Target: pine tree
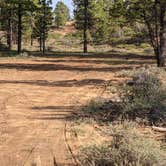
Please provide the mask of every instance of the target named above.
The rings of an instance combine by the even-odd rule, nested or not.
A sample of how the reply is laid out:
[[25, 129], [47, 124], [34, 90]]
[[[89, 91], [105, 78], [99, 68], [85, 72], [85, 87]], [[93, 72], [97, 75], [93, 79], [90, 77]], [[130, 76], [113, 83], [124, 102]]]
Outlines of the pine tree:
[[68, 7], [61, 1], [59, 1], [56, 6], [55, 11], [54, 9], [55, 19], [55, 24], [57, 28], [59, 28], [65, 26], [66, 22], [70, 20], [70, 11]]
[[34, 38], [38, 38], [40, 45], [40, 52], [41, 50], [43, 54], [45, 54], [46, 46], [46, 40], [48, 36], [48, 32], [50, 27], [51, 24], [52, 26], [52, 18], [53, 20], [52, 11], [52, 7], [51, 9], [50, 4], [53, 2], [50, 0], [40, 0], [39, 3], [38, 7], [37, 8], [37, 13], [34, 21], [35, 25], [33, 29], [33, 31], [32, 35]]
[[17, 0], [11, 0], [10, 3], [12, 3], [14, 6], [14, 11], [16, 15], [17, 19], [16, 17], [17, 22], [16, 20], [17, 24], [17, 50], [18, 54], [21, 54], [22, 48], [22, 39], [24, 27], [23, 20], [24, 17], [27, 17], [27, 13], [31, 11], [33, 9], [34, 5], [34, 1], [32, 0], [21, 0], [23, 1]]
[[161, 67], [165, 66], [166, 50], [166, 1], [164, 0], [129, 0], [125, 1], [121, 0], [117, 0], [114, 4], [112, 10], [111, 8], [110, 13], [117, 17], [119, 17], [123, 18], [128, 22], [137, 22], [145, 24], [148, 30], [149, 34], [149, 38], [155, 54], [156, 55], [157, 63], [158, 66]]
[[109, 9], [110, 1], [104, 0], [95, 0], [97, 1], [93, 1], [92, 6], [91, 4], [92, 8], [91, 10], [93, 19], [92, 20], [92, 27], [90, 31], [92, 37], [94, 42], [96, 43], [107, 42], [109, 38], [110, 34], [110, 20]]
[[31, 35], [32, 34], [32, 30], [34, 27], [32, 26], [33, 22], [31, 18], [36, 11], [36, 5], [38, 4], [38, 0], [21, 0], [23, 1], [17, 0], [13, 0], [7, 1], [9, 0], [3, 0], [3, 5], [1, 8], [1, 29], [4, 31], [6, 31], [7, 40], [7, 44], [10, 50], [12, 47], [13, 41], [16, 45], [17, 43], [17, 50], [18, 54], [20, 54], [22, 50], [22, 45], [23, 35], [28, 35], [27, 32], [31, 31]]
[[110, 32], [110, 24], [109, 5], [111, 4], [109, 0], [95, 0], [97, 1], [91, 0], [74, 0], [74, 8], [75, 8], [74, 12], [75, 20], [76, 20], [75, 24], [77, 29], [83, 31], [84, 45], [84, 51], [86, 54], [87, 50], [87, 44], [89, 43], [88, 36], [89, 33], [92, 39], [95, 43], [103, 42], [108, 40]]
[[15, 9], [14, 11], [15, 7], [13, 3], [12, 2], [12, 1], [3, 0], [1, 3], [1, 18], [0, 16], [1, 24], [1, 30], [6, 31], [7, 45], [10, 50], [11, 50], [14, 38], [16, 35], [16, 28], [17, 30], [16, 25], [17, 23], [15, 19], [16, 18]]
[[82, 31], [83, 33], [83, 41], [84, 53], [87, 53], [88, 51], [88, 32], [92, 27], [92, 21], [93, 19], [91, 10], [91, 6], [93, 1], [91, 0], [73, 0], [74, 4], [74, 14], [76, 22], [75, 23], [77, 29]]

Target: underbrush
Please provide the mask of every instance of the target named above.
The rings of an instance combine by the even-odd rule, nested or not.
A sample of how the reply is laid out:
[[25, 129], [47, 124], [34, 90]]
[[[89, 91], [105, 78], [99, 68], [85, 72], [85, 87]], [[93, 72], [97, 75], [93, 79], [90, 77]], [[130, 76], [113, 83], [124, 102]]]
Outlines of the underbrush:
[[132, 127], [131, 123], [127, 123], [127, 126], [126, 124], [121, 128], [117, 128], [115, 126], [112, 130], [113, 141], [109, 142], [108, 142], [101, 146], [93, 145], [86, 147], [82, 148], [78, 157], [80, 161], [81, 165], [86, 166], [165, 166], [166, 164], [166, 152], [164, 148], [162, 148], [160, 142], [157, 141], [153, 139], [146, 137], [140, 133]]
[[138, 69], [136, 68], [132, 70], [122, 70], [122, 71], [117, 73], [117, 75], [116, 73], [117, 77], [132, 77], [138, 75], [142, 73], [147, 73], [151, 74], [151, 73], [156, 76], [156, 77], [160, 79], [160, 81], [165, 81], [165, 78], [163, 77], [166, 77], [166, 70], [165, 68], [161, 68], [149, 66], [146, 66]]
[[141, 69], [135, 72], [130, 72], [123, 73], [123, 76], [127, 76], [130, 77], [130, 80], [127, 80], [125, 84], [120, 86], [116, 87], [116, 96], [111, 100], [106, 102], [104, 101], [91, 101], [88, 106], [87, 106], [82, 110], [89, 113], [96, 118], [96, 117], [100, 117], [98, 119], [105, 121], [106, 120], [110, 122], [119, 121], [130, 120], [149, 125], [166, 126], [166, 88], [165, 81], [162, 79], [165, 73], [166, 74], [164, 70], [154, 69]]
[[[165, 143], [166, 141], [163, 133], [161, 140], [163, 141], [161, 142], [153, 131], [149, 127], [148, 133], [143, 131], [146, 125], [166, 126], [166, 85], [165, 83], [166, 73], [165, 69], [151, 68], [142, 68], [138, 70], [129, 71], [121, 72], [118, 76], [122, 76], [126, 78], [126, 80], [124, 84], [113, 86], [109, 86], [108, 89], [109, 93], [114, 94], [110, 99], [106, 100], [107, 99], [98, 98], [91, 100], [88, 105], [83, 108], [82, 110], [86, 116], [93, 119], [97, 123], [103, 122], [107, 129], [101, 134], [108, 136], [108, 141], [99, 145], [93, 144], [89, 146], [83, 147], [78, 155], [79, 160], [82, 166], [166, 166], [166, 150]], [[104, 129], [101, 125], [100, 131], [101, 128]]]
[[166, 125], [166, 88], [157, 76], [152, 73], [144, 72], [132, 76], [132, 80], [130, 82], [126, 83], [124, 87], [123, 86], [120, 92], [122, 118], [133, 120], [135, 120], [138, 118], [142, 121], [149, 122], [152, 126], [152, 124], [161, 125]]
[[83, 107], [82, 110], [83, 112], [90, 113], [100, 112], [103, 107], [104, 107], [105, 103], [105, 101], [100, 98], [96, 98], [91, 100], [90, 101], [87, 106]]

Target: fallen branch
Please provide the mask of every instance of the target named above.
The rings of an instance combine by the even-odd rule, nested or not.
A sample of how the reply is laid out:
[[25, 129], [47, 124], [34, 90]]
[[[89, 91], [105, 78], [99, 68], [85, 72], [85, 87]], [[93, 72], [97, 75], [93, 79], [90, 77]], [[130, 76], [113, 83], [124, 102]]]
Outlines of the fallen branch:
[[166, 128], [161, 127], [157, 127], [153, 126], [152, 129], [155, 131], [162, 132], [166, 132]]

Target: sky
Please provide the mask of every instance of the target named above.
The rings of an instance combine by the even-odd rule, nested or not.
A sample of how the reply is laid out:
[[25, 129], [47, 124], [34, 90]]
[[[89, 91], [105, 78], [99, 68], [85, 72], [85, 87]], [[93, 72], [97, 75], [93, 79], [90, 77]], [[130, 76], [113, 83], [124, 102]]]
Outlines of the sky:
[[70, 10], [71, 16], [73, 15], [73, 4], [72, 0], [52, 0], [53, 2], [53, 8], [55, 8], [56, 4], [58, 1], [62, 1], [68, 6]]

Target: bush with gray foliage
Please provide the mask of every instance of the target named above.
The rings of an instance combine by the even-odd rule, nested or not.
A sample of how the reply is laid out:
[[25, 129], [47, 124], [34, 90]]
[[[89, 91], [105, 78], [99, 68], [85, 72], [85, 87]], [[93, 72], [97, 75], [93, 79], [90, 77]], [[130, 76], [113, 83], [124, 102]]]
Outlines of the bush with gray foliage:
[[120, 94], [122, 95], [120, 97], [122, 102], [121, 107], [121, 112], [123, 116], [123, 118], [125, 118], [133, 120], [140, 119], [145, 122], [150, 122], [150, 124], [161, 125], [163, 126], [166, 125], [166, 88], [157, 76], [151, 73], [145, 72], [134, 75], [131, 82], [130, 80], [122, 89]]
[[123, 128], [119, 130], [115, 129], [113, 133], [113, 140], [111, 143], [107, 143], [104, 145], [100, 146], [94, 145], [86, 147], [82, 149], [79, 155], [79, 159], [81, 163], [82, 166], [165, 166], [166, 164], [166, 153], [165, 149], [162, 149], [160, 142], [157, 141], [151, 138], [147, 138], [143, 135], [139, 133], [131, 127], [129, 122], [128, 126], [123, 126]]

